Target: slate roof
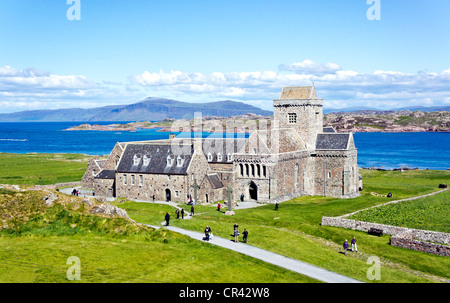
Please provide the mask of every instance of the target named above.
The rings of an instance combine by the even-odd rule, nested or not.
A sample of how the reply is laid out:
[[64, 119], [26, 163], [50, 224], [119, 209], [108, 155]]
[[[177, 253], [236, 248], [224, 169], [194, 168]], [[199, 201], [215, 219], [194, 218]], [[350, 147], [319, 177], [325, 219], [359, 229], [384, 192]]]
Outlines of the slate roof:
[[323, 127], [323, 132], [326, 133], [336, 133], [335, 129], [331, 126], [326, 126], [328, 127]]
[[170, 144], [133, 144], [129, 143], [126, 147], [119, 164], [117, 170], [120, 173], [133, 173], [168, 174], [185, 174], [192, 158], [193, 151], [193, 147], [191, 144], [179, 146], [178, 144], [173, 146]]
[[318, 134], [317, 136], [316, 145], [316, 150], [347, 150], [349, 139], [350, 141], [350, 134], [346, 133], [326, 133], [322, 134]]
[[115, 179], [115, 171], [113, 170], [102, 170], [98, 175], [93, 178], [97, 179]]
[[[202, 144], [203, 152], [208, 162], [212, 163], [232, 163], [232, 161], [228, 161], [228, 154], [236, 153], [244, 146], [247, 139], [243, 138], [204, 138]], [[212, 155], [209, 161], [208, 161], [208, 154]], [[220, 161], [219, 153], [223, 157]]]
[[213, 189], [217, 189], [225, 187], [224, 186], [217, 173], [213, 174], [207, 174], [207, 177], [209, 181], [212, 186]]

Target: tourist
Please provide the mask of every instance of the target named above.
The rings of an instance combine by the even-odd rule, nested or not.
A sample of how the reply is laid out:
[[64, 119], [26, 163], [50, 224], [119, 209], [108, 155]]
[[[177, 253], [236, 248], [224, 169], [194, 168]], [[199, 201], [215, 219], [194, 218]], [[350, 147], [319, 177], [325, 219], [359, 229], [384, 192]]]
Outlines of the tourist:
[[169, 225], [170, 216], [168, 212], [167, 211], [165, 216], [166, 226], [170, 226]]
[[155, 195], [153, 195], [152, 198], [153, 202], [155, 202]]
[[242, 193], [240, 197], [241, 202], [245, 201], [244, 200], [244, 194]]
[[190, 212], [191, 217], [194, 216], [194, 205], [192, 205], [191, 208], [191, 214]]
[[218, 208], [216, 209], [220, 212], [221, 205], [219, 201], [218, 203]]
[[234, 230], [238, 229], [238, 224], [236, 222], [234, 225]]
[[347, 243], [347, 239], [346, 239], [343, 244], [344, 252], [345, 255], [347, 255], [347, 250], [349, 246], [348, 241]]
[[210, 239], [211, 232], [211, 228], [207, 225], [205, 229], [205, 236], [204, 240], [209, 241]]
[[239, 232], [237, 228], [235, 229], [234, 230], [234, 242], [237, 243], [238, 243], [238, 240]]
[[355, 237], [353, 237], [353, 239], [351, 241], [352, 252], [355, 251], [357, 252], [357, 246]]
[[184, 207], [183, 209], [182, 207], [181, 212], [182, 219], [184, 219]]
[[278, 211], [279, 204], [277, 202], [275, 205], [275, 210]]
[[178, 210], [177, 208], [175, 212], [177, 216], [177, 219], [179, 219], [180, 212], [179, 208]]
[[247, 240], [248, 232], [244, 227], [243, 236], [243, 242], [246, 243], [247, 243]]

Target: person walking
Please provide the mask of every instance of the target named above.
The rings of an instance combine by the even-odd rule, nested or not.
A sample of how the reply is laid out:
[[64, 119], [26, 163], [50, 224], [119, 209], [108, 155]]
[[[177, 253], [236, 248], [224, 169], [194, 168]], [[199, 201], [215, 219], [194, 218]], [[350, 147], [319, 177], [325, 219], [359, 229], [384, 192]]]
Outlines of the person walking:
[[191, 208], [191, 214], [190, 212], [191, 217], [194, 216], [194, 205], [192, 205]]
[[279, 204], [277, 202], [275, 205], [275, 210], [278, 211]]
[[168, 212], [167, 211], [165, 216], [166, 226], [170, 226], [169, 225], [170, 216]]
[[348, 241], [347, 243], [347, 239], [346, 239], [343, 244], [344, 252], [345, 255], [347, 255], [347, 250], [349, 246]]
[[219, 201], [218, 203], [218, 208], [216, 209], [220, 212], [221, 205]]
[[184, 208], [182, 208], [181, 211], [181, 216], [183, 220], [184, 218]]
[[247, 240], [248, 232], [244, 227], [243, 236], [243, 242], [246, 243], [247, 243]]
[[177, 216], [177, 219], [179, 219], [180, 214], [180, 210], [178, 209], [177, 208], [175, 212]]
[[354, 236], [352, 240], [351, 239], [351, 244], [352, 252], [357, 251], [355, 252], [359, 251], [357, 249], [356, 240]]
[[211, 228], [207, 225], [205, 229], [205, 238], [203, 238], [207, 241], [211, 240], [210, 239], [211, 232]]

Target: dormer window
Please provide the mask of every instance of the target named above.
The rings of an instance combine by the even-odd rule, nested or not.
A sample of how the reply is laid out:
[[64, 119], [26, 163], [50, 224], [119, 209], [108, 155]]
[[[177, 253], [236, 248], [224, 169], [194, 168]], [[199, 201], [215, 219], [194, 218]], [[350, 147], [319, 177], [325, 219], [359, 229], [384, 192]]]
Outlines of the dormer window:
[[169, 155], [167, 158], [167, 164], [168, 166], [172, 166], [173, 162], [173, 160]]
[[150, 162], [150, 157], [147, 157], [147, 155], [144, 155], [143, 160], [143, 164], [144, 166], [148, 166]]
[[210, 153], [208, 153], [207, 156], [208, 162], [211, 162], [213, 157], [212, 158], [212, 154]]
[[184, 159], [180, 156], [178, 156], [177, 159], [177, 167], [181, 167], [184, 163]]
[[217, 161], [220, 162], [222, 161], [222, 156], [219, 152], [217, 155]]
[[133, 160], [133, 165], [135, 166], [139, 165], [139, 164], [141, 157], [137, 155], [134, 155]]
[[228, 153], [227, 156], [227, 160], [228, 162], [232, 162], [232, 154]]

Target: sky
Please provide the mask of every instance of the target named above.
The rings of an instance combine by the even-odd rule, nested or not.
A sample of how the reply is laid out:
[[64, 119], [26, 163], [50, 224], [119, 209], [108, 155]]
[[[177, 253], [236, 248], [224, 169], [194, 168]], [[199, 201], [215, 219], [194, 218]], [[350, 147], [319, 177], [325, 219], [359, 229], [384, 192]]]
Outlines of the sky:
[[385, 109], [413, 106], [431, 106], [450, 105], [450, 1], [446, 0], [229, 0], [130, 0], [0, 0], [0, 113], [39, 109], [82, 108], [135, 103], [149, 97], [169, 98], [187, 102], [207, 102], [225, 100], [240, 101], [272, 111], [273, 100], [279, 97], [282, 87], [291, 86], [315, 85], [319, 97], [324, 99], [324, 108], [333, 109], [355, 107], [369, 107]]

